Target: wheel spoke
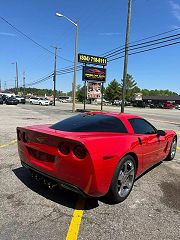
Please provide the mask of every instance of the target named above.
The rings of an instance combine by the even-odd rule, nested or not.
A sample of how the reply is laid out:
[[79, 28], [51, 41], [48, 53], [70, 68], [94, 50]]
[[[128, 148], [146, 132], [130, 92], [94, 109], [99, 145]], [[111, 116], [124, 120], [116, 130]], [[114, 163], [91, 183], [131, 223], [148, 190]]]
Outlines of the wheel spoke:
[[118, 179], [120, 181], [122, 181], [125, 175], [123, 171], [121, 170], [119, 174]]
[[135, 175], [131, 173], [134, 173], [134, 167], [133, 167], [124, 174], [127, 176], [128, 176], [132, 174], [133, 175]]

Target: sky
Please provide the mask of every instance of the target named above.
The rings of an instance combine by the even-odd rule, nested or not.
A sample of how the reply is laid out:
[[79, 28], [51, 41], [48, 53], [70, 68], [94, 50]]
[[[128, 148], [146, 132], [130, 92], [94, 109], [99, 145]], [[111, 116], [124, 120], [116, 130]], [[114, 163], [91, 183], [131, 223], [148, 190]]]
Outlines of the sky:
[[[2, 17], [36, 42], [53, 52], [52, 46], [59, 46], [57, 68], [60, 69], [73, 65], [75, 40], [75, 26], [69, 22], [64, 18], [59, 18], [55, 16], [55, 12], [60, 12], [74, 21], [78, 21], [79, 27], [79, 31], [78, 52], [93, 55], [101, 55], [124, 44], [127, 18], [127, 6], [128, 0], [93, 0], [89, 1], [79, 0], [33, 0], [29, 1], [19, 0], [1, 0], [0, 17]], [[0, 78], [3, 90], [6, 81], [7, 88], [14, 87], [15, 77], [15, 65], [11, 63], [18, 61], [19, 85], [22, 86], [23, 82], [23, 71], [25, 71], [27, 84], [53, 72], [54, 64], [54, 55], [41, 48], [15, 30], [0, 18]], [[132, 75], [140, 88], [155, 89], [168, 89], [176, 92], [180, 95], [180, 44], [129, 56], [128, 73]], [[142, 39], [175, 29], [180, 27], [180, 0], [133, 0], [130, 35], [130, 43]], [[105, 85], [106, 87], [111, 80], [115, 79], [120, 82], [123, 75], [123, 58], [108, 63], [107, 68], [107, 77]], [[72, 87], [73, 73], [57, 76], [57, 90], [65, 91], [70, 91]], [[49, 80], [33, 86], [40, 88], [53, 88], [53, 79]], [[77, 84], [83, 84], [82, 79], [82, 70], [77, 73]], [[180, 33], [180, 29], [158, 37], [158, 38]]]

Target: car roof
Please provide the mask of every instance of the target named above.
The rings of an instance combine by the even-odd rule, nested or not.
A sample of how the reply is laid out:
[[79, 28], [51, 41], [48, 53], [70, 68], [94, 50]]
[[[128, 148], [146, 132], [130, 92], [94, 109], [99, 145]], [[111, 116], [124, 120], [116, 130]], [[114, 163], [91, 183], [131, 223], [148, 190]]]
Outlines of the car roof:
[[94, 111], [92, 112], [87, 112], [87, 114], [100, 114], [112, 116], [116, 117], [120, 119], [123, 119], [121, 118], [126, 119], [138, 118], [142, 118], [142, 117], [132, 114], [123, 113], [115, 112], [102, 112], [96, 111], [96, 112]]

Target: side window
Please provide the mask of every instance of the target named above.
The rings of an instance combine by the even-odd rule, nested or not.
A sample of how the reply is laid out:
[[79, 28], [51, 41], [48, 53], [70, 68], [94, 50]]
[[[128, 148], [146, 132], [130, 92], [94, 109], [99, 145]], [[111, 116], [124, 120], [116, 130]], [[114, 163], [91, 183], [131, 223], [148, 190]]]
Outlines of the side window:
[[136, 134], [156, 134], [156, 130], [155, 127], [154, 127], [149, 123], [145, 120], [143, 119], [136, 118], [132, 119], [129, 119], [129, 121], [133, 129]]

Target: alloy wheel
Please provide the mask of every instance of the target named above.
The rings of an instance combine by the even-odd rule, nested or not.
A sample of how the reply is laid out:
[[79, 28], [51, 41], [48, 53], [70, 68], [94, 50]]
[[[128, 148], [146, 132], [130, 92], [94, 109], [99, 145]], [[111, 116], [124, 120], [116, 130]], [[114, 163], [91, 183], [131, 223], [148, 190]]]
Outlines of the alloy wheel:
[[117, 188], [118, 186], [118, 192], [119, 196], [124, 198], [125, 197], [128, 195], [132, 188], [135, 176], [135, 168], [134, 163], [133, 161], [129, 159], [130, 160], [125, 161], [123, 165], [121, 167], [119, 172], [118, 181]]
[[176, 139], [174, 137], [174, 139], [171, 146], [171, 158], [173, 159], [176, 153], [177, 143]]

